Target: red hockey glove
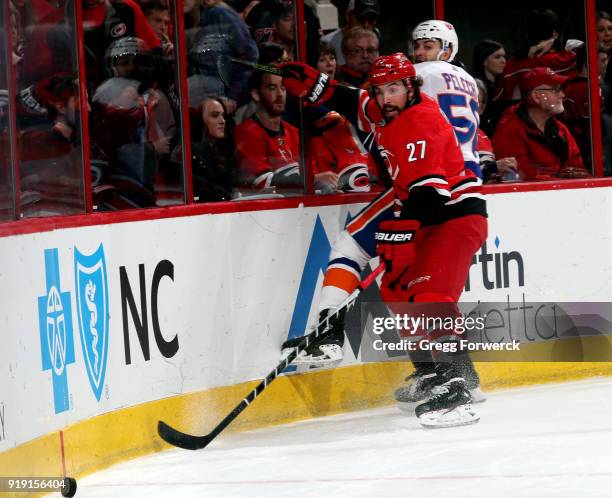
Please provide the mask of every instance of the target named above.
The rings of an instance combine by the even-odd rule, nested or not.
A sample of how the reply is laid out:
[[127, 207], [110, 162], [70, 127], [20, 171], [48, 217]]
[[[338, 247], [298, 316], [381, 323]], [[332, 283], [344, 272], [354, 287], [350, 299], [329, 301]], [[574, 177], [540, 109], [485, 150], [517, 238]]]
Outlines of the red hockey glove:
[[305, 98], [309, 105], [321, 105], [333, 95], [334, 87], [338, 85], [337, 80], [331, 80], [327, 74], [321, 73], [307, 64], [292, 61], [279, 64], [278, 66], [283, 72], [283, 82], [288, 92], [293, 96]]
[[416, 257], [414, 239], [416, 233], [420, 227], [420, 223], [415, 220], [389, 220], [381, 223], [375, 235], [377, 243], [377, 253], [386, 266], [385, 273], [385, 280], [391, 289], [405, 273]]

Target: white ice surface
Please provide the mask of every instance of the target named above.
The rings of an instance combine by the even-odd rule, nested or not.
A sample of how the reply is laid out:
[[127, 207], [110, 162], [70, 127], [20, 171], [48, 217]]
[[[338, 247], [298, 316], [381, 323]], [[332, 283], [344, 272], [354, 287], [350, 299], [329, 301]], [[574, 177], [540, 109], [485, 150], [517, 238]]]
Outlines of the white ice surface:
[[[194, 452], [176, 449], [131, 461], [79, 480], [77, 497], [188, 497], [257, 498], [261, 497], [322, 498], [390, 497], [509, 498], [540, 497], [569, 498], [612, 497], [612, 378], [597, 378], [589, 380], [500, 391], [489, 394], [486, 403], [477, 405], [482, 420], [476, 425], [457, 428], [429, 430], [422, 429], [414, 416], [408, 416], [394, 407], [349, 413], [244, 433], [219, 436], [208, 448]], [[264, 394], [257, 402], [266, 403]]]

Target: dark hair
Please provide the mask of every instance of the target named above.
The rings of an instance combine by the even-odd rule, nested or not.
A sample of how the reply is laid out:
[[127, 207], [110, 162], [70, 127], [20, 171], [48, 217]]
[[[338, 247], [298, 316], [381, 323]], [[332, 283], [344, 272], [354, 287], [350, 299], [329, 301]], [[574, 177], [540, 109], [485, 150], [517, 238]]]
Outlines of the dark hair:
[[226, 132], [226, 136], [233, 134], [233, 119], [231, 119], [228, 112], [222, 97], [215, 94], [211, 94], [203, 98], [202, 102], [199, 107], [199, 112], [200, 114], [199, 119], [201, 122], [201, 135], [203, 139], [208, 136], [207, 131], [207, 127], [204, 121], [203, 116], [205, 105], [208, 101], [214, 101], [218, 103], [222, 106], [223, 110], [224, 118], [226, 122], [225, 126]]
[[596, 16], [597, 20], [604, 19], [611, 21], [612, 21], [612, 17], [608, 12], [601, 10], [596, 12]]
[[546, 40], [552, 37], [554, 32], [561, 34], [561, 23], [559, 18], [553, 10], [549, 9], [539, 10], [535, 9], [528, 14], [526, 21], [527, 42], [531, 47], [541, 41]]
[[482, 40], [474, 47], [473, 56], [473, 61], [472, 74], [477, 78], [485, 80], [484, 65], [485, 60], [492, 54], [500, 49], [505, 48], [502, 44], [493, 40]]
[[169, 7], [163, 2], [158, 0], [154, 0], [147, 2], [141, 6], [141, 10], [146, 17], [151, 11], [168, 11]]
[[337, 56], [335, 48], [329, 43], [322, 41], [321, 41], [318, 46], [317, 59], [322, 55], [328, 54], [332, 55], [336, 58], [338, 57]]
[[258, 45], [259, 53], [258, 63], [266, 65], [271, 64], [277, 63], [282, 59], [283, 53], [285, 49], [284, 46], [274, 42], [267, 41]]
[[253, 70], [253, 71], [250, 78], [250, 83], [249, 87], [251, 90], [254, 89], [259, 91], [262, 84], [264, 75], [269, 74], [271, 74], [263, 71], [255, 70]]

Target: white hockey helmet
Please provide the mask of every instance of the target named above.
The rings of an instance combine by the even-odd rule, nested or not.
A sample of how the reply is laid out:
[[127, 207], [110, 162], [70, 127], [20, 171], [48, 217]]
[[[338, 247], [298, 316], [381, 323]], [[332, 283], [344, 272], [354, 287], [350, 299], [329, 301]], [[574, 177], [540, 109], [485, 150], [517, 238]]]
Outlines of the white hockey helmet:
[[452, 50], [449, 57], [448, 62], [452, 62], [459, 50], [458, 37], [453, 25], [445, 21], [437, 20], [429, 20], [421, 23], [416, 26], [412, 33], [412, 42], [423, 39], [436, 39], [441, 41], [442, 46], [442, 50], [438, 56], [438, 59], [441, 54], [451, 48]]

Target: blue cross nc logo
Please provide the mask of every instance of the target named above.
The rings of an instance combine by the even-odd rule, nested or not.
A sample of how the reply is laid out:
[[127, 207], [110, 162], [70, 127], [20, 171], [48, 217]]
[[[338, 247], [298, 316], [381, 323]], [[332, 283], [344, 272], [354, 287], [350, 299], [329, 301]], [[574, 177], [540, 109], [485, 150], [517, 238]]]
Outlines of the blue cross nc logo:
[[58, 258], [58, 249], [45, 249], [46, 295], [38, 296], [39, 322], [39, 328], [41, 345], [42, 371], [51, 370], [52, 374], [55, 414], [69, 410], [69, 395], [67, 373], [66, 366], [75, 362], [72, 321], [71, 302], [70, 292], [61, 292]]

